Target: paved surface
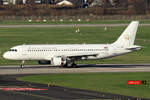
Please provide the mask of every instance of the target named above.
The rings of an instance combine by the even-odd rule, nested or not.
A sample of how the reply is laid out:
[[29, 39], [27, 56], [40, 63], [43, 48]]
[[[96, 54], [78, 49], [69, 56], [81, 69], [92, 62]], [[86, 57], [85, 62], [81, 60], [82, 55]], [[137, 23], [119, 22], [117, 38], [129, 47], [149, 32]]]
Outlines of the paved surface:
[[41, 73], [71, 73], [98, 72], [144, 72], [150, 72], [150, 64], [100, 64], [96, 65], [79, 65], [79, 67], [77, 68], [65, 68], [50, 66], [32, 65], [25, 66], [25, 68], [23, 69], [19, 68], [19, 66], [0, 66], [0, 88], [8, 87], [11, 88], [16, 88], [14, 87], [21, 88], [25, 87], [42, 88], [47, 89], [49, 90], [37, 91], [6, 91], [0, 90], [0, 99], [5, 100], [92, 100], [90, 99], [95, 100], [101, 99], [106, 100], [116, 99], [123, 100], [147, 100], [149, 99], [140, 98], [127, 96], [115, 94], [106, 93], [93, 91], [84, 90], [69, 88], [65, 87], [53, 86], [48, 87], [47, 85], [20, 81], [16, 80], [17, 78], [18, 77], [23, 76], [36, 74], [37, 75]]
[[48, 87], [47, 85], [34, 83], [19, 81], [15, 79], [20, 76], [25, 76], [23, 75], [1, 75], [0, 78], [0, 88], [7, 87], [11, 88], [12, 87], [21, 87], [19, 88], [25, 87], [42, 88], [48, 89], [49, 90], [37, 91], [6, 91], [0, 90], [0, 100], [99, 100], [101, 99], [106, 100], [116, 100], [114, 99], [121, 100], [148, 100], [148, 99], [133, 97], [126, 96], [114, 94], [100, 92], [84, 90], [69, 88], [64, 87], [52, 86]]
[[[42, 25], [37, 24], [39, 25], [33, 24], [35, 25], [0, 25], [0, 28], [16, 28], [29, 27], [72, 27], [79, 26], [77, 27], [81, 26], [80, 27], [86, 26], [84, 27], [90, 27], [103, 26], [126, 26], [129, 24], [63, 24], [55, 25], [57, 24], [52, 25], [54, 24], [50, 25], [46, 25], [40, 24]], [[150, 26], [150, 24], [140, 24], [140, 26]]]
[[78, 65], [78, 68], [65, 68], [50, 66], [34, 65], [26, 65], [23, 70], [18, 66], [0, 66], [0, 75], [19, 74], [19, 75], [22, 74], [35, 74], [52, 73], [79, 73], [96, 72], [150, 72], [150, 64], [99, 64], [95, 65]]

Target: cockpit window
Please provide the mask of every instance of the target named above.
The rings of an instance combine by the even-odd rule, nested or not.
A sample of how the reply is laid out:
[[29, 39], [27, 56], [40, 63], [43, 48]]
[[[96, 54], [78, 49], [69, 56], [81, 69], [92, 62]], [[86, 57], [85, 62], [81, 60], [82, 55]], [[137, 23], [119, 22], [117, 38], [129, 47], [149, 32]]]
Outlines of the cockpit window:
[[11, 49], [8, 51], [17, 52], [17, 49]]

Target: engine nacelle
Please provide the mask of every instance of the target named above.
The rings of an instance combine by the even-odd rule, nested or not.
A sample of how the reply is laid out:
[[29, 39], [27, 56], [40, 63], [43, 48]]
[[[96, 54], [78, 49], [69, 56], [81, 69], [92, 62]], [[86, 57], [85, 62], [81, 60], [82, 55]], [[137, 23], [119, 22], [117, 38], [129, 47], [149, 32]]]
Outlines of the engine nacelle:
[[42, 65], [51, 64], [51, 61], [41, 60], [37, 62]]
[[51, 60], [53, 65], [57, 66], [61, 66], [59, 65], [63, 66], [67, 63], [67, 59], [64, 57], [53, 57], [55, 58], [51, 58], [53, 59]]

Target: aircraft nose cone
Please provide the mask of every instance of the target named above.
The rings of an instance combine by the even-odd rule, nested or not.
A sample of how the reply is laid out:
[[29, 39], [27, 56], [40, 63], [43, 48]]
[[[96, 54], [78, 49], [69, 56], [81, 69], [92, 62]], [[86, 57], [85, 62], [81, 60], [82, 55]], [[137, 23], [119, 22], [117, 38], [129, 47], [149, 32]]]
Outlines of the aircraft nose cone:
[[3, 58], [8, 59], [9, 59], [8, 54], [7, 52], [3, 54]]

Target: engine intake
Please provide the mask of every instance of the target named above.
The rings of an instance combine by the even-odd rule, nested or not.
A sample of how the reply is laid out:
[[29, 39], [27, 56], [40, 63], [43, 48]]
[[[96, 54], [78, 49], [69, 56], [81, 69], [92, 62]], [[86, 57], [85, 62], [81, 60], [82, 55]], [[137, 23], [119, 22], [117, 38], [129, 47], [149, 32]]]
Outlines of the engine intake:
[[51, 58], [53, 59], [51, 60], [53, 65], [60, 66], [60, 65], [63, 66], [67, 63], [67, 59], [64, 57], [53, 57], [55, 58]]

